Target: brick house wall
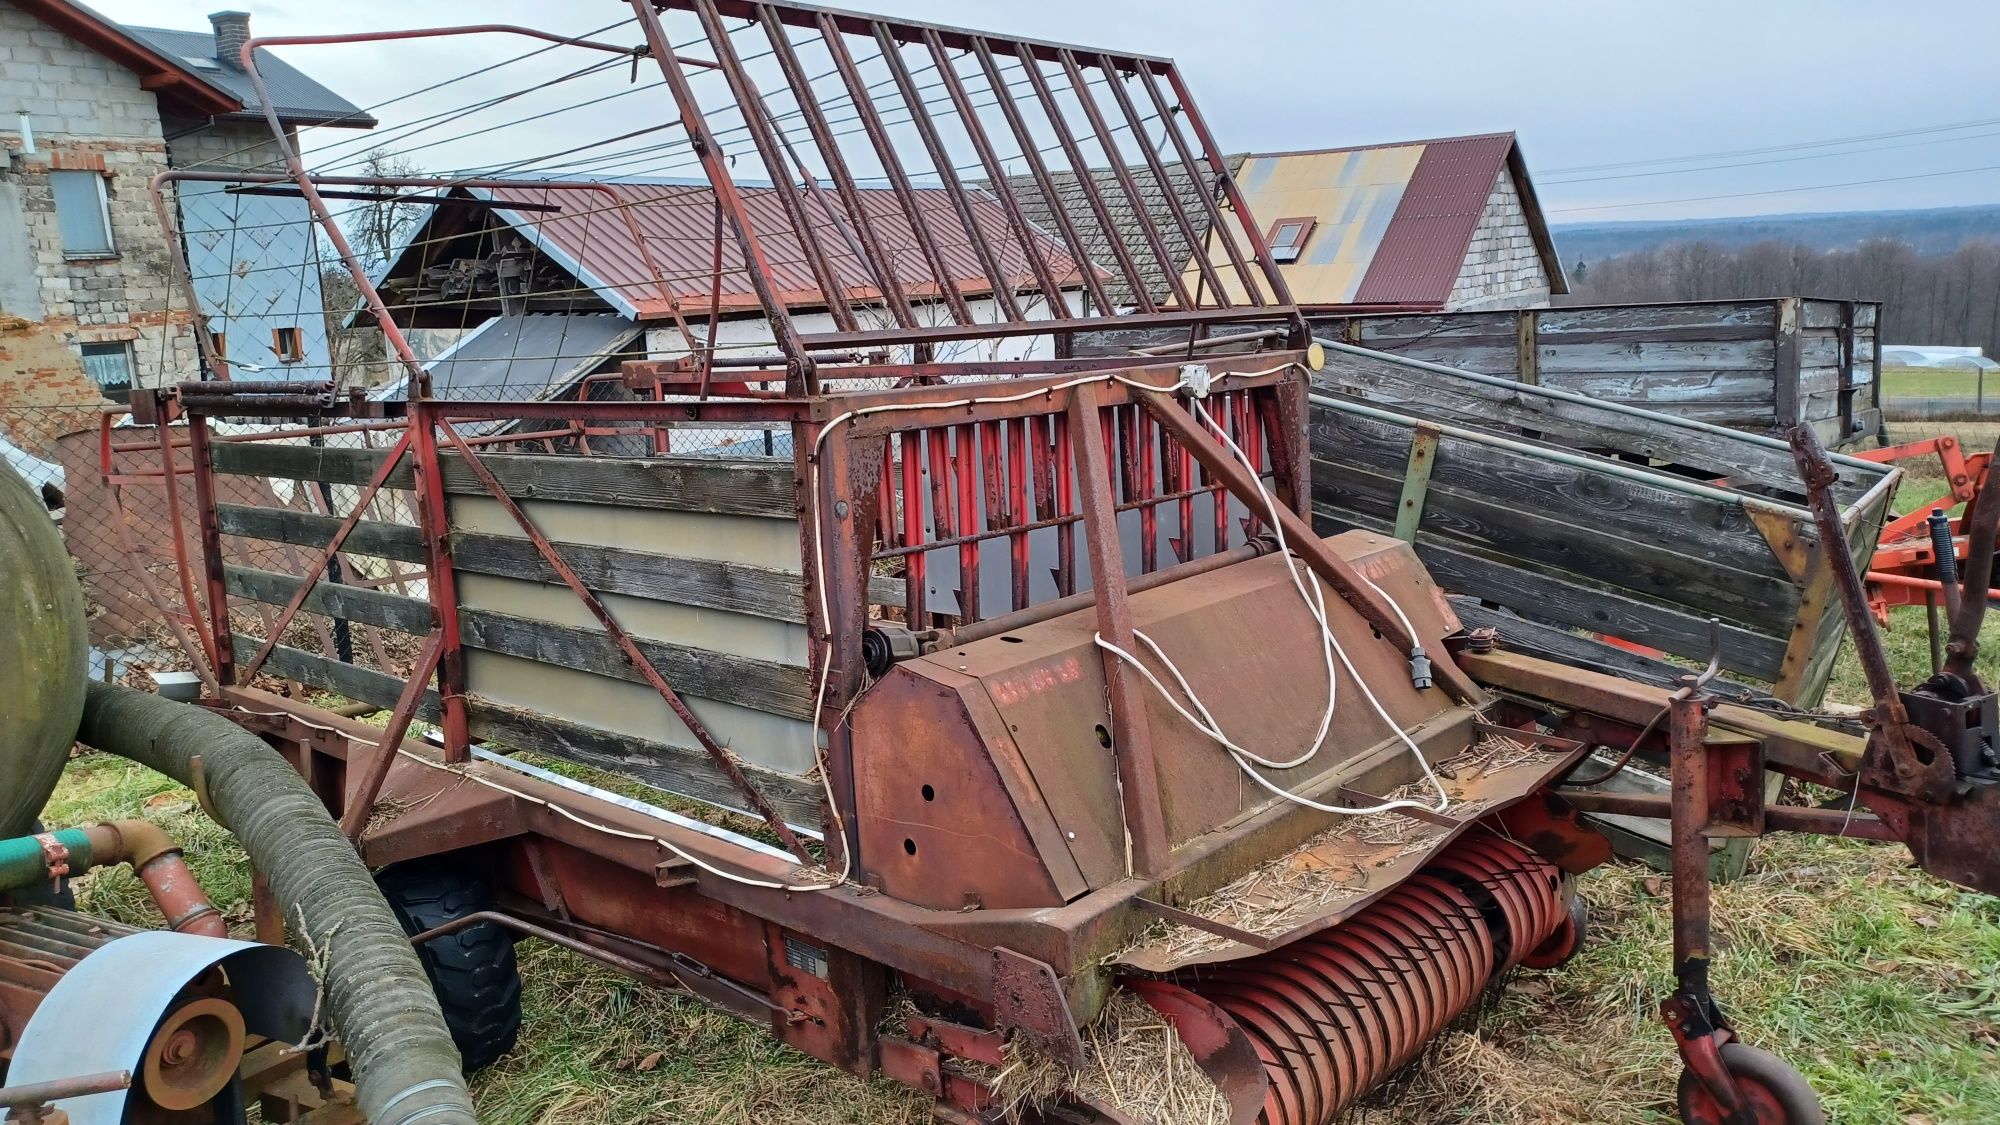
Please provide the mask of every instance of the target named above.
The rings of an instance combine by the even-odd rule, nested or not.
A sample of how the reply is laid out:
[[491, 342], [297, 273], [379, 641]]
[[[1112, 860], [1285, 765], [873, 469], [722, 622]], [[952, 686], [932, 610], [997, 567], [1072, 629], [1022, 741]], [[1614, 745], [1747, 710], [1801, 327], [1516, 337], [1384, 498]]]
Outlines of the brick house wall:
[[1512, 172], [1503, 167], [1496, 180], [1446, 305], [1447, 311], [1547, 307], [1551, 297], [1550, 278], [1536, 246]]
[[[13, 405], [12, 415], [35, 403], [43, 419], [34, 426], [0, 420], [14, 444], [47, 452], [51, 428], [94, 423], [95, 408], [106, 401], [83, 370], [78, 350], [82, 344], [119, 342], [130, 345], [135, 385], [160, 385], [194, 369], [195, 351], [189, 309], [172, 283], [170, 251], [151, 204], [147, 181], [169, 163], [157, 99], [140, 85], [139, 76], [5, 1], [0, 0], [0, 106], [29, 113], [35, 130], [36, 155], [19, 156], [20, 138], [13, 112], [0, 119], [0, 228], [14, 233], [0, 240], [0, 274], [34, 277], [32, 288], [18, 281], [0, 286], [0, 402]], [[102, 173], [115, 253], [89, 259], [63, 253], [50, 171], [85, 170]], [[76, 420], [50, 415], [48, 407], [75, 407]]]

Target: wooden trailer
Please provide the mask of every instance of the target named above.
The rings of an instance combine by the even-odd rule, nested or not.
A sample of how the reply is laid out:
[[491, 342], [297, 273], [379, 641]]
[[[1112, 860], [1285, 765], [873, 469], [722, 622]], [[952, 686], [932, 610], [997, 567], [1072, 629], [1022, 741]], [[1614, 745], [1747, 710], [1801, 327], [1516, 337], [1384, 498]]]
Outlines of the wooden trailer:
[[1413, 315], [1370, 315], [1312, 319], [1316, 335], [1410, 358], [1582, 394], [1738, 429], [1764, 433], [1809, 420], [1828, 448], [1872, 441], [1880, 431], [1878, 303], [1793, 297], [1771, 299], [1611, 305]]

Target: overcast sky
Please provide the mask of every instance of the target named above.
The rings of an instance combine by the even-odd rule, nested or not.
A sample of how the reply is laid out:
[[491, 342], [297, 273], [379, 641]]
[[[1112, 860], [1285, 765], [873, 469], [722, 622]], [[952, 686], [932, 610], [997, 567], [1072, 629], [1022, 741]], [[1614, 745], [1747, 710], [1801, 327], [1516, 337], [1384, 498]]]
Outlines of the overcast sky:
[[[1174, 56], [1222, 144], [1228, 150], [1289, 150], [1504, 130], [1517, 131], [1552, 222], [1573, 222], [2000, 203], [2000, 75], [1979, 59], [2000, 37], [2000, 4], [1989, 0], [1741, 0], [1325, 3], [1314, 0], [845, 0], [842, 6], [958, 23], [987, 30]], [[248, 4], [257, 34], [305, 34], [482, 21], [514, 21], [575, 34], [618, 20], [627, 6], [614, 0], [423, 0], [275, 1]], [[279, 53], [356, 103], [367, 105], [522, 51], [521, 43], [486, 37], [389, 48], [283, 48]], [[586, 131], [550, 122], [535, 134], [498, 134], [450, 150], [452, 160], [486, 164], [519, 152], [555, 151], [572, 134], [597, 138], [657, 121], [666, 107], [629, 97], [593, 116]], [[197, 29], [218, 0], [93, 0], [96, 8], [127, 23]], [[497, 75], [493, 85], [459, 84], [452, 102], [402, 103], [381, 112], [386, 127], [417, 113], [515, 88]], [[1863, 137], [1837, 146], [1778, 148]]]

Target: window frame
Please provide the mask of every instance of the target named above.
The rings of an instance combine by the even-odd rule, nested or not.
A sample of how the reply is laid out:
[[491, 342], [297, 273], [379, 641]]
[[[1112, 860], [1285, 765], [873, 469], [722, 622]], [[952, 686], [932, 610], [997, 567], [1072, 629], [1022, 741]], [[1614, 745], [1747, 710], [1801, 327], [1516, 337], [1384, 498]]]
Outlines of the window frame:
[[[132, 391], [137, 385], [136, 350], [131, 340], [78, 341], [78, 354], [85, 374], [104, 397], [114, 402], [129, 402]], [[91, 349], [116, 349], [115, 353], [100, 350], [97, 355], [114, 354], [122, 355], [127, 376], [126, 382], [122, 389], [107, 387], [90, 368], [88, 360], [92, 358]]]
[[[1316, 216], [1297, 216], [1277, 219], [1267, 231], [1265, 241], [1271, 252], [1273, 261], [1279, 264], [1295, 263], [1302, 255], [1305, 247], [1315, 232], [1318, 222]], [[1279, 232], [1294, 224], [1301, 229], [1297, 239], [1287, 244], [1281, 244], [1278, 240]]]
[[[272, 351], [280, 363], [289, 364], [301, 363], [305, 360], [303, 329], [297, 326], [272, 328]], [[290, 337], [291, 349], [286, 347], [288, 333]]]
[[[49, 171], [51, 205], [57, 218], [57, 235], [65, 260], [76, 261], [109, 260], [120, 257], [109, 205], [107, 175], [102, 171], [91, 169], [57, 168]], [[93, 185], [98, 220], [104, 235], [103, 247], [71, 248], [63, 236], [62, 197], [56, 188], [57, 177], [80, 177], [89, 177]]]

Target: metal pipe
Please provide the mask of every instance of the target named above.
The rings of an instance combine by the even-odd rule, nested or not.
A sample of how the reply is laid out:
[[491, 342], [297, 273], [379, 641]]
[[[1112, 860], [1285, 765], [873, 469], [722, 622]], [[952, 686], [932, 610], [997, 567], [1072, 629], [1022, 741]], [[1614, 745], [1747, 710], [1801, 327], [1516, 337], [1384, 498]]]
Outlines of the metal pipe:
[[104, 1072], [34, 1083], [0, 1087], [0, 1106], [11, 1109], [40, 1106], [50, 1102], [127, 1089], [133, 1084], [131, 1071]]
[[1254, 342], [1285, 337], [1289, 333], [1286, 328], [1248, 331], [1167, 344], [1132, 349], [1131, 354], [1139, 356], [1166, 356], [1189, 350], [1203, 350], [1243, 343]]

